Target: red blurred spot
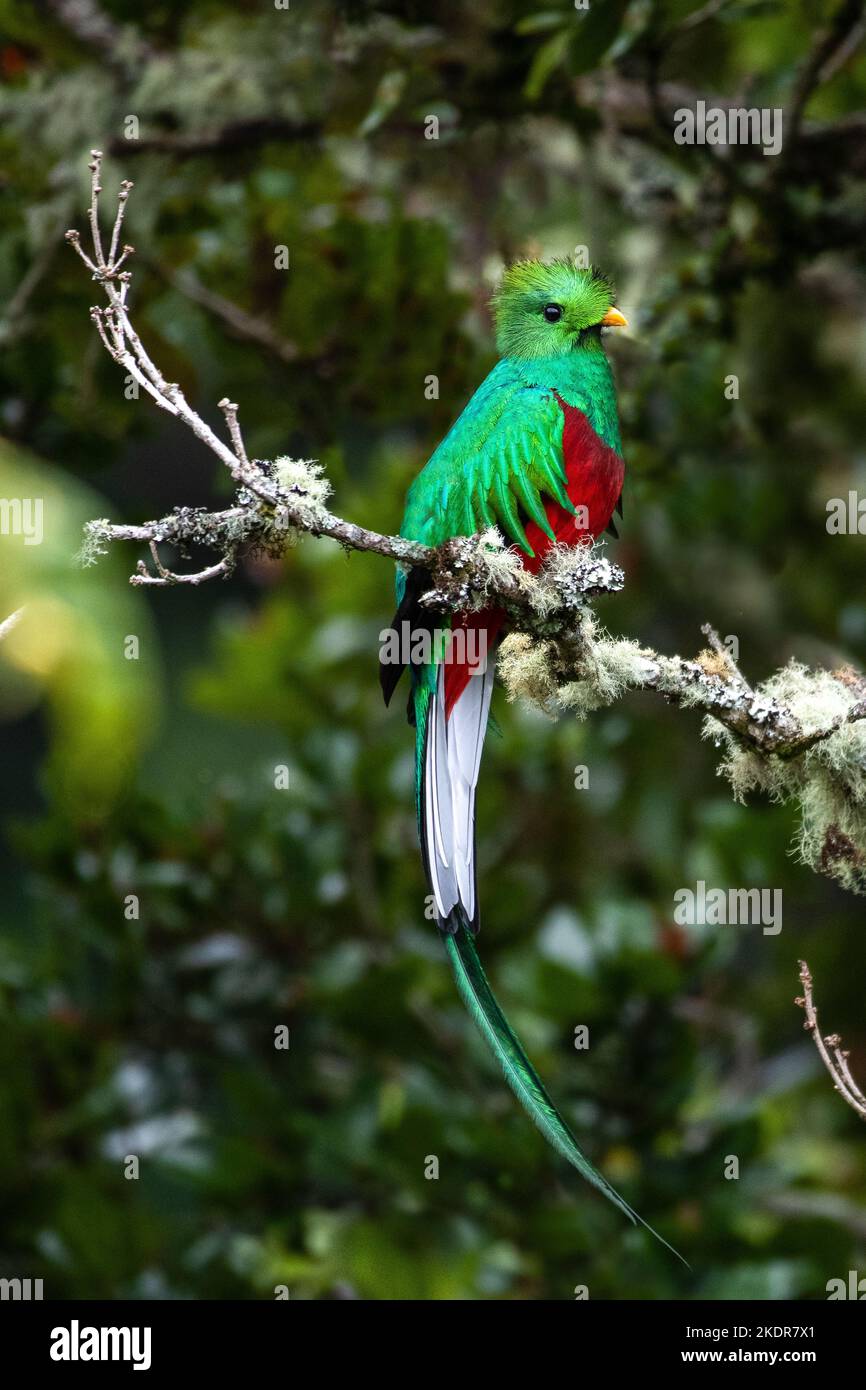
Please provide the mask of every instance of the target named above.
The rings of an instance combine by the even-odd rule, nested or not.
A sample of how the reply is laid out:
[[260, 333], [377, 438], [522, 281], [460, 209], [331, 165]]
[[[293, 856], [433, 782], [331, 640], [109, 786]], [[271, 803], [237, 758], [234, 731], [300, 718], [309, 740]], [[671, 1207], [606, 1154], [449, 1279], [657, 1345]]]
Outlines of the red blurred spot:
[[678, 925], [671, 922], [664, 922], [658, 926], [658, 944], [661, 952], [677, 960], [683, 960], [689, 955], [689, 939], [687, 933]]
[[69, 1004], [59, 1004], [49, 1009], [49, 1017], [54, 1021], [69, 1029], [78, 1029], [82, 1027], [84, 1020], [84, 1014], [74, 1006]]
[[22, 50], [13, 45], [5, 45], [0, 51], [0, 71], [4, 77], [11, 78], [19, 75], [26, 71], [29, 62]]

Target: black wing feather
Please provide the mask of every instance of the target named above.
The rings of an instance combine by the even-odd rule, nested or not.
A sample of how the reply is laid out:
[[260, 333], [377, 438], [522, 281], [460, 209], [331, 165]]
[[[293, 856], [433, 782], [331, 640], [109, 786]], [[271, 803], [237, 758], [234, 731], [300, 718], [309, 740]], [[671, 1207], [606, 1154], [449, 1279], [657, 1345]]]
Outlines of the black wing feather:
[[[435, 616], [420, 605], [419, 600], [422, 594], [430, 589], [432, 584], [429, 572], [421, 568], [413, 568], [408, 574], [402, 600], [392, 620], [392, 627], [399, 633], [404, 622], [409, 622], [410, 644], [415, 632], [426, 630], [432, 634], [435, 627]], [[389, 704], [407, 663], [384, 662], [380, 657], [379, 668], [379, 678], [385, 704]], [[409, 703], [410, 723], [414, 723], [411, 694]]]

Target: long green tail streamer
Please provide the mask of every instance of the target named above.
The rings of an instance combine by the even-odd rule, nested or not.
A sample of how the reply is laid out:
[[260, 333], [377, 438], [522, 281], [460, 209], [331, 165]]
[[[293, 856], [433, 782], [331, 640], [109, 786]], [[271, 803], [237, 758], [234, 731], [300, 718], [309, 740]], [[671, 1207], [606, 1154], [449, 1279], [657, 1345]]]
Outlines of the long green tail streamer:
[[688, 1267], [682, 1256], [634, 1211], [581, 1151], [572, 1133], [552, 1102], [518, 1038], [505, 1017], [486, 978], [470, 932], [462, 925], [454, 934], [442, 934], [445, 947], [462, 998], [473, 1020], [501, 1066], [507, 1082], [522, 1106], [553, 1147], [590, 1183], [600, 1191], [633, 1222], [642, 1225]]

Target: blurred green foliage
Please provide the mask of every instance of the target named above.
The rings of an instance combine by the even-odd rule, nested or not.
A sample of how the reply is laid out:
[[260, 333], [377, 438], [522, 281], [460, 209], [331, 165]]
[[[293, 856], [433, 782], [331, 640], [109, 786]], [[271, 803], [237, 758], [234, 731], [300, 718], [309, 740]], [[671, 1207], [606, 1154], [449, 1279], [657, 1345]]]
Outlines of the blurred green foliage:
[[[862, 905], [799, 867], [789, 854], [793, 812], [730, 803], [693, 716], [641, 695], [578, 726], [501, 705], [485, 757], [478, 809], [483, 956], [503, 1003], [595, 1161], [694, 1266], [690, 1274], [565, 1171], [516, 1107], [463, 1014], [425, 910], [412, 807], [410, 735], [398, 710], [382, 710], [376, 677], [378, 634], [391, 615], [392, 575], [380, 560], [309, 541], [278, 564], [251, 555], [231, 584], [147, 594], [126, 588], [134, 547], [82, 572], [72, 564], [81, 522], [93, 514], [131, 521], [227, 497], [229, 484], [197, 442], [124, 393], [123, 373], [101, 353], [86, 311], [97, 294], [60, 234], [84, 221], [87, 149], [104, 148], [106, 200], [123, 176], [136, 180], [126, 233], [136, 243], [134, 310], [153, 356], [216, 426], [218, 397], [237, 399], [252, 454], [320, 457], [343, 515], [386, 531], [398, 525], [405, 488], [494, 358], [486, 302], [502, 262], [524, 250], [558, 255], [582, 244], [615, 279], [634, 331], [613, 344], [629, 470], [619, 560], [627, 591], [598, 605], [608, 626], [670, 652], [694, 653], [702, 621], [738, 638], [746, 672], [760, 678], [793, 655], [813, 664], [866, 663], [862, 537], [826, 535], [825, 502], [865, 483], [864, 186], [850, 134], [863, 106], [866, 66], [855, 50], [808, 102], [802, 134], [779, 157], [678, 147], [651, 105], [672, 85], [786, 108], [833, 4], [602, 3], [535, 10], [514, 0], [430, 7], [362, 0], [278, 9], [248, 0], [77, 7], [101, 21], [84, 39], [62, 7], [0, 0], [0, 421], [0, 494], [46, 497], [45, 545], [2, 535], [1, 617], [24, 601], [44, 616], [7, 638], [0, 664], [5, 832], [0, 980], [0, 1274], [43, 1276], [47, 1296], [269, 1297], [284, 1282], [294, 1298], [570, 1298], [581, 1283], [596, 1297], [823, 1298], [826, 1281], [866, 1265], [863, 1127], [831, 1090], [793, 1004], [800, 955], [813, 966], [824, 1024], [843, 1032], [857, 1074], [866, 1075]], [[784, 890], [784, 929], [675, 927], [673, 892], [697, 881]], [[123, 1178], [127, 1154], [140, 1156], [140, 1179]], [[590, 1049], [574, 1049], [577, 1025], [590, 1027]], [[589, 789], [574, 790], [576, 765], [589, 767]]]

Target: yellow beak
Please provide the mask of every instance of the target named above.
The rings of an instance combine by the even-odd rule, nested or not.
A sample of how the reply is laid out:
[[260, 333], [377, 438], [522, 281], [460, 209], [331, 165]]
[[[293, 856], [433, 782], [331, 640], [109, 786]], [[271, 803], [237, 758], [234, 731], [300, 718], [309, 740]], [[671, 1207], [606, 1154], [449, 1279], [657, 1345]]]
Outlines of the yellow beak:
[[602, 326], [613, 327], [628, 327], [628, 322], [624, 315], [615, 307], [611, 307], [601, 321]]

